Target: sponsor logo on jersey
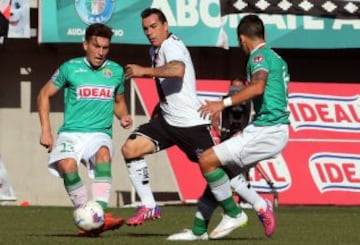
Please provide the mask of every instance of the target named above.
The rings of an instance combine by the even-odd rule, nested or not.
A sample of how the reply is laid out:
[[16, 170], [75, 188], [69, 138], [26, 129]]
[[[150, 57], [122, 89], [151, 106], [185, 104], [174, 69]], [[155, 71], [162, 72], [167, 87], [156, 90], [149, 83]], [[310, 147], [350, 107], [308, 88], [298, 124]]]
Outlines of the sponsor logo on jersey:
[[263, 62], [265, 59], [266, 58], [262, 55], [255, 55], [252, 60], [253, 63], [256, 64]]
[[289, 95], [289, 106], [291, 113], [290, 118], [292, 127], [295, 131], [311, 129], [332, 131], [353, 132], [360, 133], [360, 98], [358, 95], [350, 96], [339, 96], [323, 95], [300, 93], [293, 93]]
[[111, 69], [105, 68], [102, 72], [104, 77], [107, 78], [111, 78], [113, 75], [113, 73]]
[[111, 100], [113, 97], [114, 89], [113, 87], [103, 86], [97, 86], [85, 85], [87, 86], [82, 86], [77, 89], [77, 99], [80, 100], [86, 99], [95, 100]]
[[312, 177], [318, 188], [321, 193], [332, 191], [339, 191], [360, 192], [360, 155], [349, 154], [341, 153], [335, 153], [321, 152], [312, 155], [309, 160], [309, 166]]
[[109, 20], [112, 16], [115, 4], [115, 0], [75, 0], [75, 8], [81, 20], [85, 23], [89, 25], [95, 23], [105, 23], [109, 21]]
[[272, 188], [267, 181], [267, 179], [271, 180], [275, 189], [279, 192], [282, 192], [290, 188], [291, 184], [291, 176], [289, 170], [285, 161], [283, 157], [280, 155], [273, 159], [266, 160], [262, 161], [257, 164], [256, 168], [251, 168], [249, 172], [249, 176], [251, 185], [256, 191], [267, 192], [271, 192]]

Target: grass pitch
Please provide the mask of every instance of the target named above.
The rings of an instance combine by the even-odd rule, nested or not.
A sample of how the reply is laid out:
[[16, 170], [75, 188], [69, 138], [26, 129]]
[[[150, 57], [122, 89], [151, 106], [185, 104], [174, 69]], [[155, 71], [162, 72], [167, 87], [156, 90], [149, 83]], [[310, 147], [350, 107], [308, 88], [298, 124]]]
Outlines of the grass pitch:
[[[119, 230], [107, 232], [96, 238], [84, 238], [76, 237], [77, 228], [73, 225], [72, 208], [58, 207], [32, 207], [0, 206], [0, 243], [5, 245], [20, 244], [32, 245], [47, 244], [75, 245], [80, 244], [132, 245], [189, 244], [191, 242], [181, 242], [167, 241], [166, 237], [187, 227], [191, 227], [195, 206], [168, 206], [162, 207], [162, 219], [147, 223], [139, 227], [131, 227], [123, 226]], [[360, 245], [360, 207], [280, 207], [275, 210], [278, 224], [277, 230], [272, 238], [266, 238], [261, 225], [253, 211], [245, 209], [249, 216], [249, 222], [247, 227], [236, 230], [229, 236], [221, 240], [213, 241], [194, 241], [190, 244], [209, 244], [266, 245], [313, 245]], [[114, 214], [129, 218], [135, 209], [125, 208], [127, 209], [110, 209]], [[214, 227], [220, 219], [220, 210], [217, 210], [210, 225], [210, 229]]]

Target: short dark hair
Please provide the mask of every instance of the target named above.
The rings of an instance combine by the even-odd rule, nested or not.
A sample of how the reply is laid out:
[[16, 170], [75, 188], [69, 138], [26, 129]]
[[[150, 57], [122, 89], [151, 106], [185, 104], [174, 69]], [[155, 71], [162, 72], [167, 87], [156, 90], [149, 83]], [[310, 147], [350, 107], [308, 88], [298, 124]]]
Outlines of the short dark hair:
[[256, 15], [251, 14], [243, 17], [238, 25], [237, 30], [237, 32], [238, 36], [243, 35], [244, 35], [250, 38], [260, 38], [264, 39], [265, 35], [265, 28], [263, 23], [261, 19]]
[[113, 33], [112, 29], [106, 25], [101, 23], [95, 23], [88, 26], [85, 33], [85, 40], [88, 41], [90, 40], [92, 36], [97, 36], [107, 38], [110, 40], [112, 39]]
[[167, 22], [166, 16], [165, 15], [160, 9], [156, 8], [148, 8], [144, 10], [143, 10], [141, 14], [142, 19], [146, 18], [153, 14], [157, 15], [159, 20], [163, 23]]

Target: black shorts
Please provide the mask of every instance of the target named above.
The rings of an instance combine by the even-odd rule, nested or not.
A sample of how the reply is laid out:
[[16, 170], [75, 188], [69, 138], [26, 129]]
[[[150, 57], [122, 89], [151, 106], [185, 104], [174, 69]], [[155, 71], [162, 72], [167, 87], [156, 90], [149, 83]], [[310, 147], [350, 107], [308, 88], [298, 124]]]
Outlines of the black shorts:
[[189, 127], [177, 127], [169, 125], [161, 115], [152, 118], [148, 123], [143, 124], [133, 131], [129, 137], [130, 139], [136, 137], [136, 135], [140, 135], [148, 138], [154, 143], [156, 147], [156, 151], [160, 151], [175, 145], [179, 147], [187, 156], [190, 160], [194, 162], [198, 162], [198, 159], [201, 153], [214, 145], [214, 142], [210, 132], [210, 125], [201, 125]]

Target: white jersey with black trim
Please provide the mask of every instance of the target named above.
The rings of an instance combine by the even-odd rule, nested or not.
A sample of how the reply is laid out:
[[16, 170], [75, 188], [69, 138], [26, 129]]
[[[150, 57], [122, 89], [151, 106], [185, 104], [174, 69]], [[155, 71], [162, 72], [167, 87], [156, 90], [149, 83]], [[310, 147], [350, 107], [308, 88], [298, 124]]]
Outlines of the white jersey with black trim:
[[[185, 46], [182, 41], [178, 39], [175, 35], [171, 34], [162, 44], [158, 49], [151, 48], [150, 53], [152, 59], [157, 58], [154, 62], [156, 67], [160, 67], [172, 61], [182, 61], [185, 65], [185, 73], [183, 78], [160, 78], [161, 87], [166, 98], [166, 102], [160, 102], [160, 105], [164, 118], [170, 125], [178, 127], [189, 127], [198, 125], [209, 124], [209, 120], [206, 120], [201, 117], [199, 112], [197, 111], [201, 105], [201, 103], [196, 93], [196, 78], [194, 69], [190, 54], [188, 50]], [[155, 51], [157, 54], [155, 57]]]

